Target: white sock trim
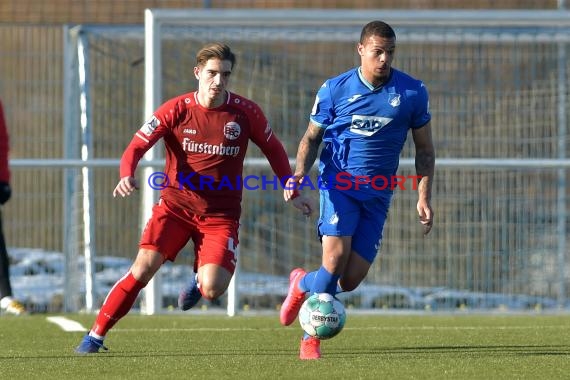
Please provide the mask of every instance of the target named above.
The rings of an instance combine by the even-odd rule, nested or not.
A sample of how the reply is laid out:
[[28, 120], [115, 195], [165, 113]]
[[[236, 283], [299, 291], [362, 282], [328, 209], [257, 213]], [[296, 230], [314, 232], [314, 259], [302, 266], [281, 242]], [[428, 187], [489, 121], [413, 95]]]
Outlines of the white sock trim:
[[91, 331], [89, 332], [89, 336], [93, 337], [102, 341], [105, 339], [105, 336], [101, 336]]

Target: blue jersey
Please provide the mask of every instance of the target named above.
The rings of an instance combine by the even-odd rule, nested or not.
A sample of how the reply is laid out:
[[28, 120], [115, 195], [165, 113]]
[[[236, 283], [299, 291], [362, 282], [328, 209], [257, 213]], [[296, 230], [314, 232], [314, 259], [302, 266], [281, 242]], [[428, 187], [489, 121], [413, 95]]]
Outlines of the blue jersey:
[[[355, 68], [326, 81], [318, 91], [310, 117], [312, 123], [325, 129], [319, 167], [321, 178], [329, 186], [336, 184], [339, 173], [343, 173], [343, 181], [358, 176], [371, 178], [383, 177], [389, 180], [395, 175], [399, 164], [399, 157], [410, 128], [419, 128], [427, 124], [431, 119], [427, 89], [422, 82], [402, 72], [392, 68], [389, 80], [379, 88], [375, 88], [364, 79], [359, 68]], [[378, 189], [368, 184], [362, 184], [357, 187], [361, 196], [370, 195], [375, 196], [380, 195]], [[392, 192], [388, 186], [384, 194]]]

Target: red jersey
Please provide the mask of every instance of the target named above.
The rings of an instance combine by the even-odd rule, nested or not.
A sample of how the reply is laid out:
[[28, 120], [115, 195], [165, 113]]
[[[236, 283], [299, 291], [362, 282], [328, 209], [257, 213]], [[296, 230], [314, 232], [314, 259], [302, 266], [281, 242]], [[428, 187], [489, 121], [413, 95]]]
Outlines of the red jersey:
[[10, 178], [9, 163], [8, 158], [9, 144], [9, 140], [6, 122], [4, 117], [3, 110], [1, 102], [0, 103], [0, 182], [9, 183]]
[[196, 214], [224, 216], [239, 218], [241, 211], [243, 165], [249, 140], [253, 141], [261, 150], [267, 158], [275, 174], [281, 179], [292, 174], [287, 154], [278, 138], [276, 137], [260, 107], [252, 101], [231, 92], [227, 92], [227, 100], [223, 105], [211, 109], [201, 106], [197, 99], [197, 91], [173, 98], [166, 102], [155, 111], [153, 117], [140, 128], [123, 154], [120, 167], [120, 177], [133, 176], [138, 162], [147, 150], [151, 148], [161, 137], [164, 141], [166, 162], [164, 172], [167, 176], [169, 183], [162, 191], [161, 197], [169, 202]]

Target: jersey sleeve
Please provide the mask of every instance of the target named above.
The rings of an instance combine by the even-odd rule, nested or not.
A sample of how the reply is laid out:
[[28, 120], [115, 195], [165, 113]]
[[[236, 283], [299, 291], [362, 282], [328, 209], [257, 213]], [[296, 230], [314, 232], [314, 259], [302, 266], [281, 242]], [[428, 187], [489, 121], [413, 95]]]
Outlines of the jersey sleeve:
[[0, 181], [8, 183], [10, 179], [9, 162], [8, 163], [9, 151], [9, 139], [6, 122], [4, 116], [2, 105], [0, 102]]
[[427, 89], [423, 82], [420, 82], [418, 89], [415, 95], [415, 105], [412, 117], [412, 123], [411, 127], [415, 129], [422, 127], [428, 123], [431, 119], [431, 115], [429, 109], [429, 97]]
[[254, 106], [255, 111], [251, 121], [252, 130], [251, 139], [261, 150], [268, 160], [274, 173], [284, 182], [284, 179], [290, 177], [292, 173], [287, 153], [282, 143], [275, 134], [261, 109], [257, 106]]
[[329, 125], [333, 123], [334, 114], [333, 105], [330, 87], [330, 82], [326, 81], [320, 88], [317, 93], [312, 110], [310, 116], [310, 121], [314, 124], [322, 128], [326, 128]]
[[172, 128], [173, 122], [178, 117], [180, 108], [176, 101], [169, 101], [157, 109], [151, 118], [144, 123], [134, 135], [131, 141], [123, 153], [120, 164], [120, 178], [128, 176], [134, 176], [139, 161], [150, 148]]

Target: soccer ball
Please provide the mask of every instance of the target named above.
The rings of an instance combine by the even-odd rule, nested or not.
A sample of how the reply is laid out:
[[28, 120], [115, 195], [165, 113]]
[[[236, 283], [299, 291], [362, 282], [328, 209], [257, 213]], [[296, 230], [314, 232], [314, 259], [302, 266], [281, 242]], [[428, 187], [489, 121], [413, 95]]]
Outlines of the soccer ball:
[[308, 335], [323, 340], [332, 338], [338, 334], [344, 328], [346, 317], [345, 309], [342, 303], [336, 298], [330, 294], [326, 293], [315, 293], [305, 300], [299, 312], [299, 321], [302, 328]]

